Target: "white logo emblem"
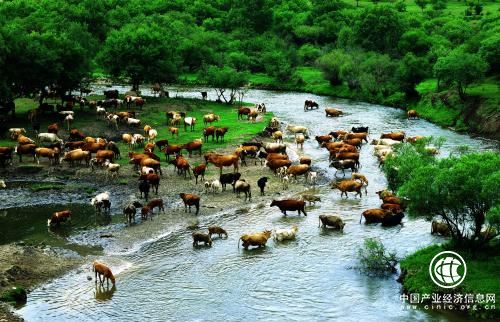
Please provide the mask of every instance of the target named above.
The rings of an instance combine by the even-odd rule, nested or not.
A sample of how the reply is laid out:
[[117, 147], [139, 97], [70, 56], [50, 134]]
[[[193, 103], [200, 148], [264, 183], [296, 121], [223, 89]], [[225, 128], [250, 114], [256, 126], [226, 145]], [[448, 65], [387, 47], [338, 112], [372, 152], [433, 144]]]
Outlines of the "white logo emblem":
[[[458, 253], [451, 251], [443, 251], [438, 254], [434, 257], [430, 263], [429, 268], [429, 273], [431, 278], [435, 284], [443, 288], [453, 288], [461, 284], [466, 277], [467, 269], [466, 264], [464, 260]], [[463, 266], [463, 272], [462, 274], [458, 271], [461, 266]]]

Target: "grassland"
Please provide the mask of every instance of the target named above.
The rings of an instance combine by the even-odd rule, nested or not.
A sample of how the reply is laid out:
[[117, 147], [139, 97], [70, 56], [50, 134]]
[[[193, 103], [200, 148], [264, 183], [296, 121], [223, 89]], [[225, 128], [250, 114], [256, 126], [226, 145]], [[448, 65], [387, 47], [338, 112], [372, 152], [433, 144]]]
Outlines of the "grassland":
[[[143, 133], [143, 126], [148, 124], [158, 131], [158, 139], [168, 139], [170, 144], [182, 144], [197, 139], [203, 138], [202, 131], [204, 127], [203, 122], [203, 114], [214, 113], [221, 116], [221, 120], [212, 124], [218, 127], [229, 127], [224, 143], [217, 143], [211, 140], [203, 145], [203, 151], [214, 150], [229, 146], [236, 146], [244, 140], [248, 140], [259, 134], [272, 116], [272, 113], [267, 113], [261, 122], [253, 123], [246, 120], [237, 120], [237, 108], [234, 106], [196, 99], [174, 98], [147, 98], [147, 102], [142, 110], [136, 110], [137, 116], [143, 124], [139, 127], [130, 127], [120, 123], [118, 131], [114, 128], [108, 126], [107, 122], [101, 118], [96, 118], [95, 110], [90, 110], [86, 107], [81, 111], [79, 107], [75, 107], [75, 121], [71, 128], [76, 128], [86, 135], [97, 137], [106, 137], [116, 141], [123, 156], [129, 150], [128, 146], [121, 141], [121, 134], [126, 133]], [[168, 130], [166, 111], [184, 111], [190, 116], [194, 117], [198, 120], [194, 131], [185, 130], [181, 125], [178, 137], [172, 137]], [[26, 117], [27, 111], [37, 106], [37, 102], [26, 98], [16, 100], [16, 119], [8, 122], [7, 127], [24, 127], [28, 131], [27, 135], [34, 139], [35, 135]], [[57, 121], [57, 116], [48, 116], [41, 118], [41, 131], [45, 131], [48, 125]], [[70, 136], [65, 125], [59, 122], [60, 128], [59, 136], [65, 140]], [[13, 146], [17, 143], [4, 136], [0, 141], [0, 146]], [[121, 164], [127, 164], [127, 158], [116, 161]], [[134, 151], [142, 151], [142, 147], [136, 147]], [[100, 99], [103, 97], [92, 97], [89, 99]], [[25, 162], [31, 162], [28, 157]]]

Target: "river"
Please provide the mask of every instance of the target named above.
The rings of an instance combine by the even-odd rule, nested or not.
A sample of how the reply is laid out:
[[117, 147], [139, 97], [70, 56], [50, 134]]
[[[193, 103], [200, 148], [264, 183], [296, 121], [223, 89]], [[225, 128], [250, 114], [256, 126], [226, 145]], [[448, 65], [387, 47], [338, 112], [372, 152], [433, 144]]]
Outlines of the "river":
[[[405, 218], [403, 227], [384, 228], [378, 225], [359, 224], [360, 213], [367, 208], [378, 208], [380, 202], [375, 192], [386, 187], [386, 181], [373, 154], [373, 146], [364, 145], [361, 152], [361, 172], [369, 178], [368, 195], [358, 198], [341, 199], [338, 190], [331, 190], [326, 182], [318, 187], [318, 194], [323, 202], [308, 208], [308, 217], [294, 215], [284, 216], [275, 208], [251, 208], [248, 213], [236, 214], [231, 208], [203, 220], [203, 226], [216, 223], [228, 230], [229, 239], [215, 239], [212, 248], [193, 248], [191, 237], [186, 229], [174, 225], [159, 238], [144, 243], [130, 251], [109, 251], [100, 259], [112, 266], [117, 276], [117, 288], [97, 295], [93, 282], [86, 280], [90, 273], [90, 264], [34, 290], [28, 297], [28, 303], [17, 312], [28, 321], [64, 321], [68, 320], [91, 321], [259, 321], [319, 321], [332, 320], [355, 321], [457, 321], [456, 317], [420, 310], [403, 310], [399, 299], [401, 286], [393, 276], [383, 278], [367, 276], [355, 268], [357, 264], [356, 253], [366, 237], [377, 237], [390, 249], [403, 256], [429, 244], [441, 242], [445, 239], [430, 235], [430, 223], [421, 219]], [[245, 101], [262, 102], [283, 122], [308, 126], [311, 137], [338, 129], [349, 129], [353, 126], [369, 126], [371, 138], [377, 138], [382, 131], [403, 130], [410, 136], [417, 135], [445, 137], [440, 156], [446, 156], [458, 146], [467, 145], [477, 151], [498, 148], [497, 142], [460, 134], [439, 127], [423, 120], [407, 120], [404, 111], [381, 106], [308, 94], [250, 90], [245, 97]], [[271, 240], [265, 249], [245, 251], [237, 247], [239, 236], [244, 233], [273, 228], [288, 227], [294, 224], [299, 226], [298, 238], [292, 242], [276, 244]], [[334, 172], [328, 165], [328, 154], [311, 138], [304, 144], [304, 154], [313, 157], [315, 168], [331, 180]], [[318, 228], [319, 214], [338, 214], [347, 222], [343, 233]], [[329, 106], [344, 110], [345, 116], [337, 118], [326, 118], [323, 109]], [[302, 104], [307, 98], [319, 102], [321, 109], [304, 112]], [[201, 98], [200, 92], [190, 92], [179, 89], [176, 95]], [[208, 98], [215, 99], [212, 90]]]

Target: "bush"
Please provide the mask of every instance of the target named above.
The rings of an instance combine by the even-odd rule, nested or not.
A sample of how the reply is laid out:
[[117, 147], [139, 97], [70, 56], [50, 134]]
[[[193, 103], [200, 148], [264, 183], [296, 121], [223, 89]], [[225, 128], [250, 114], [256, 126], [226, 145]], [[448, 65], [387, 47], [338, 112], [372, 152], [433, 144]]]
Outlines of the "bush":
[[369, 238], [365, 239], [363, 247], [358, 249], [358, 256], [362, 269], [368, 272], [378, 274], [395, 273], [398, 260], [395, 253], [386, 251], [385, 247], [381, 241], [375, 238]]
[[27, 299], [27, 293], [25, 289], [21, 287], [12, 287], [11, 289], [5, 292], [4, 293], [0, 298], [0, 300], [5, 302], [18, 304], [22, 304], [26, 303]]

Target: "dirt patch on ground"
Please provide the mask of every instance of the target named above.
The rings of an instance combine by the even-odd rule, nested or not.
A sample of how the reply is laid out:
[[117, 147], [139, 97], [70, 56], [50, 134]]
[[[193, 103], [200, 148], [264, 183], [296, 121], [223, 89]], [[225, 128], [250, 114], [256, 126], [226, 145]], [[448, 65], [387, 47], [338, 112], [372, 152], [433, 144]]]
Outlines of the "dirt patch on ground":
[[[75, 254], [67, 252], [62, 253], [58, 250], [47, 246], [41, 246], [37, 247], [31, 246], [27, 246], [19, 244], [0, 245], [0, 294], [2, 294], [7, 290], [13, 286], [20, 286], [24, 288], [28, 291], [34, 287], [46, 281], [61, 275], [83, 263], [83, 258]], [[0, 321], [21, 321], [23, 320], [13, 314], [10, 307], [4, 303], [0, 303]]]

